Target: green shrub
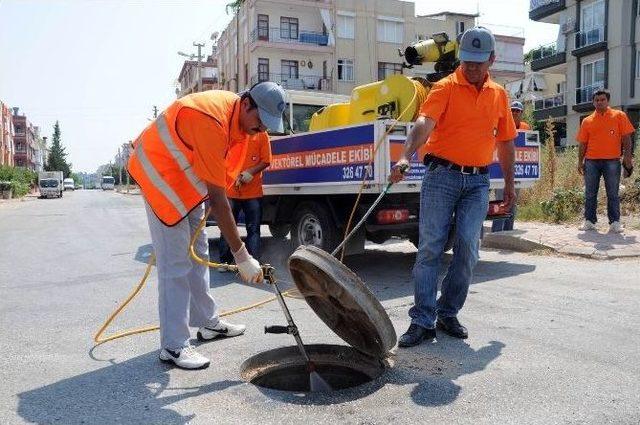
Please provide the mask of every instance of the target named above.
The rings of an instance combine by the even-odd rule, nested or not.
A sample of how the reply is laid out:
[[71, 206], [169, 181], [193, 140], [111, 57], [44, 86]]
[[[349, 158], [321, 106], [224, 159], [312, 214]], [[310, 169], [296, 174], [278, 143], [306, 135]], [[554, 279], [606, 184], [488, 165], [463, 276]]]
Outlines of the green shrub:
[[30, 188], [28, 183], [21, 182], [17, 181], [11, 181], [11, 186], [13, 190], [13, 197], [16, 198], [22, 197], [29, 193]]
[[0, 180], [3, 184], [0, 190], [5, 190], [12, 189], [13, 197], [21, 197], [29, 193], [30, 184], [37, 184], [37, 173], [20, 167], [0, 166]]
[[561, 189], [554, 191], [553, 196], [548, 200], [540, 202], [541, 209], [545, 220], [551, 221], [557, 223], [566, 221], [574, 218], [578, 216], [582, 210], [584, 202], [584, 193], [578, 190], [566, 189]]

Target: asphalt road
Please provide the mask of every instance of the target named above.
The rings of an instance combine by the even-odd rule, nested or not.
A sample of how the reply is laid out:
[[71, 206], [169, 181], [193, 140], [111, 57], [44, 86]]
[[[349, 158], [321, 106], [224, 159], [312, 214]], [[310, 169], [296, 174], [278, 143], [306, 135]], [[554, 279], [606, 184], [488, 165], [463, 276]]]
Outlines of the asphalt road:
[[[158, 332], [132, 336], [93, 348], [92, 335], [140, 279], [151, 247], [141, 197], [98, 191], [76, 191], [60, 199], [34, 200], [0, 205], [0, 423], [77, 424], [292, 423], [401, 424], [405, 423], [584, 424], [640, 424], [640, 263], [636, 260], [603, 261], [483, 251], [467, 303], [459, 317], [471, 334], [466, 342], [440, 335], [437, 342], [409, 349], [396, 349], [391, 357], [395, 365], [377, 380], [354, 389], [325, 394], [302, 395], [258, 388], [241, 380], [240, 365], [248, 357], [267, 350], [294, 344], [290, 335], [264, 335], [263, 326], [285, 322], [277, 302], [238, 314], [231, 319], [248, 324], [246, 336], [201, 345], [198, 350], [212, 359], [210, 369], [192, 372], [169, 368], [157, 360]], [[416, 251], [410, 243], [398, 241], [384, 246], [370, 245], [366, 254], [349, 258], [346, 264], [364, 279], [384, 305], [399, 335], [409, 326], [407, 312], [413, 301], [410, 271]], [[271, 295], [269, 287], [242, 285], [234, 275], [212, 272], [212, 290], [224, 310], [246, 305]], [[156, 323], [155, 271], [143, 292], [114, 324], [115, 330]], [[301, 300], [289, 299], [289, 305], [306, 343], [343, 344]], [[289, 286], [281, 263], [287, 256], [285, 245], [265, 235], [265, 259], [277, 265], [285, 287]]]

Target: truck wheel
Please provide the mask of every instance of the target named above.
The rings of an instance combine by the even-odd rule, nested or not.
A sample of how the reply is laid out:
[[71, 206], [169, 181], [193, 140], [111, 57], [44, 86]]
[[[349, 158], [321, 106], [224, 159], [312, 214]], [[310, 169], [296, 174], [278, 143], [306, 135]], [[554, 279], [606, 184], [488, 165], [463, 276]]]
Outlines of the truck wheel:
[[289, 232], [290, 232], [291, 226], [290, 224], [282, 223], [274, 223], [268, 225], [269, 229], [270, 232], [273, 237], [277, 239], [285, 239]]
[[338, 245], [338, 230], [328, 210], [324, 205], [314, 202], [304, 202], [297, 207], [293, 214], [291, 228], [291, 242], [294, 249], [301, 245], [313, 245], [326, 251], [329, 252]]

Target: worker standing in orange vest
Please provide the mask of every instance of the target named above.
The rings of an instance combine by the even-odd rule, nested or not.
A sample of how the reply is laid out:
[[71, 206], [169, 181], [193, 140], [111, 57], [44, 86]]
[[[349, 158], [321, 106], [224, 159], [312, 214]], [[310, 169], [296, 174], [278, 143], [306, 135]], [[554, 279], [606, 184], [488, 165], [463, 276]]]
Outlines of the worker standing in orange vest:
[[[207, 91], [189, 95], [177, 100], [143, 131], [134, 143], [134, 149], [128, 164], [129, 171], [140, 187], [144, 198], [158, 272], [159, 309], [161, 342], [160, 359], [186, 369], [200, 369], [208, 367], [210, 360], [196, 352], [189, 344], [190, 335], [189, 326], [198, 327], [197, 338], [202, 341], [244, 334], [245, 326], [225, 322], [219, 318], [217, 305], [210, 293], [208, 268], [193, 261], [189, 255], [190, 242], [205, 211], [203, 202], [208, 199], [215, 219], [222, 234], [228, 242], [243, 281], [258, 283], [264, 279], [260, 265], [248, 252], [239, 236], [225, 192], [241, 171], [248, 144], [260, 137], [267, 138], [266, 130], [282, 131], [282, 114], [285, 108], [285, 93], [281, 87], [271, 82], [262, 82], [240, 95], [224, 91]], [[203, 229], [196, 237], [194, 248], [199, 257], [208, 258], [208, 239]]]
[[[260, 258], [260, 229], [262, 214], [262, 200], [263, 194], [262, 183], [262, 173], [270, 164], [272, 158], [270, 144], [268, 137], [258, 137], [255, 143], [249, 144], [242, 169], [235, 182], [227, 190], [227, 196], [230, 203], [234, 218], [237, 223], [241, 210], [244, 214], [244, 220], [247, 237], [245, 242], [249, 253], [255, 258]], [[232, 263], [233, 259], [229, 245], [222, 236], [219, 244], [220, 258], [221, 262]]]
[[524, 109], [522, 102], [516, 100], [511, 103], [511, 110], [514, 122], [517, 130], [531, 130], [530, 125], [525, 121], [521, 120]]

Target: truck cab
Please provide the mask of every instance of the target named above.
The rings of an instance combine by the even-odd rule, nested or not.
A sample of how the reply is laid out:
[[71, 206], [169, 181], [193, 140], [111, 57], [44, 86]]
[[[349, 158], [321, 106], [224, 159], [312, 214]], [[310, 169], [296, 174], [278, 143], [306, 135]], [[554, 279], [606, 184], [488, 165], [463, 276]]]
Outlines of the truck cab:
[[101, 186], [102, 190], [114, 190], [115, 186], [115, 181], [114, 177], [110, 176], [102, 176]]

